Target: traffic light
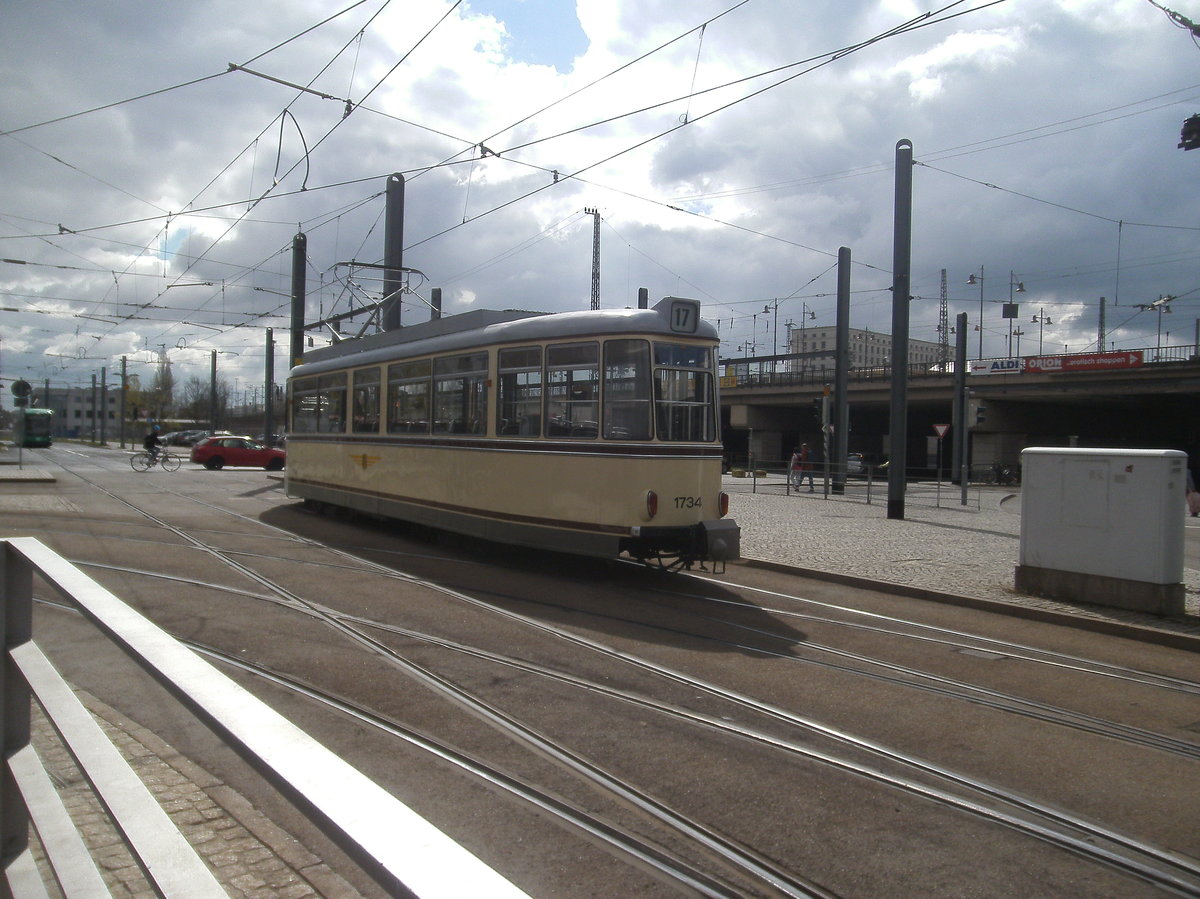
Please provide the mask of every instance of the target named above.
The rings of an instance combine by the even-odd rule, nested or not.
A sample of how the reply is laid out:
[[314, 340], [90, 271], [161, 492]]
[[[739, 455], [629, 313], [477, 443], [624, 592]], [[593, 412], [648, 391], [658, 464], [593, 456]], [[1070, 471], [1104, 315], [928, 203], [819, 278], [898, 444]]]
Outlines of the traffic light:
[[1195, 114], [1184, 121], [1181, 131], [1181, 140], [1177, 147], [1188, 150], [1200, 148], [1200, 114]]
[[968, 427], [973, 428], [983, 424], [986, 419], [987, 408], [981, 400], [969, 399], [968, 420]]

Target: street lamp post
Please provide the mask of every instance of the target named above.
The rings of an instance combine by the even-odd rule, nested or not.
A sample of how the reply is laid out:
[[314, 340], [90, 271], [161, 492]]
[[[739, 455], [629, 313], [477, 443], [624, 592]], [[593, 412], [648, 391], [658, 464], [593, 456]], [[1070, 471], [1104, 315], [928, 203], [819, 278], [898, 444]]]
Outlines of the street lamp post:
[[978, 321], [979, 341], [978, 358], [983, 359], [983, 346], [984, 300], [983, 284], [984, 280], [984, 267], [982, 264], [978, 276], [972, 272], [968, 278], [967, 285], [973, 285], [978, 284], [980, 291], [980, 313]]
[[[779, 301], [777, 298], [773, 301], [774, 323], [774, 339], [772, 343], [772, 355], [778, 355], [778, 313]], [[765, 314], [772, 312], [772, 304], [765, 304], [762, 312]]]
[[1013, 293], [1027, 292], [1022, 282], [1016, 281], [1014, 272], [1010, 269], [1010, 296], [1009, 303], [1003, 311], [1004, 317], [1008, 319], [1009, 323], [1008, 350], [1007, 356], [1012, 359], [1013, 337], [1013, 320], [1018, 316], [1018, 309], [1017, 305], [1014, 301]]
[[800, 364], [802, 373], [807, 367], [807, 349], [805, 339], [806, 324], [808, 319], [815, 319], [815, 312], [802, 301], [801, 330], [801, 352], [805, 354], [802, 358]]
[[1161, 316], [1163, 312], [1169, 313], [1172, 311], [1169, 305], [1176, 297], [1169, 295], [1161, 295], [1157, 300], [1149, 304], [1137, 304], [1142, 311], [1150, 310], [1157, 311], [1156, 361], [1161, 361], [1161, 337], [1162, 335]]
[[1044, 307], [1039, 307], [1039, 313], [1032, 317], [1032, 323], [1039, 323], [1039, 355], [1042, 354], [1043, 348], [1044, 326], [1047, 324], [1053, 324], [1052, 320], [1044, 314]]

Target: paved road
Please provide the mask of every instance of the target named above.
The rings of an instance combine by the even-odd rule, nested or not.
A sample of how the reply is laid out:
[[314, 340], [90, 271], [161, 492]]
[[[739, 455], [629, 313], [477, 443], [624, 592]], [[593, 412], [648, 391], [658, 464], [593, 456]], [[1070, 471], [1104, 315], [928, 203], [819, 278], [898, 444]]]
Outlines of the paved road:
[[[1015, 612], [1031, 609], [1056, 611], [1070, 617], [1126, 624], [1132, 629], [1200, 635], [1200, 618], [1196, 611], [1200, 569], [1196, 562], [1200, 531], [1194, 526], [1188, 529], [1189, 565], [1184, 577], [1188, 587], [1189, 617], [1179, 621], [1163, 621], [1130, 613], [1052, 603], [1020, 596], [1012, 590], [1012, 569], [1017, 557], [1020, 514], [1019, 494], [995, 490], [972, 494], [973, 505], [958, 506], [958, 492], [944, 491], [940, 507], [923, 487], [912, 491], [905, 521], [887, 521], [882, 493], [871, 503], [853, 489], [848, 497], [827, 498], [820, 494], [787, 495], [781, 482], [758, 482], [728, 478], [725, 486], [732, 495], [732, 514], [743, 526], [743, 553], [760, 565], [805, 568], [825, 578], [841, 576], [863, 579], [887, 590], [893, 585], [935, 593], [948, 601], [957, 596], [996, 603]], [[92, 710], [107, 721], [121, 742], [132, 745], [120, 735], [133, 736], [133, 751], [150, 763], [164, 762], [158, 773], [177, 799], [182, 813], [201, 828], [223, 837], [211, 843], [214, 856], [231, 866], [233, 895], [352, 895], [350, 888], [316, 857], [302, 849], [219, 779], [179, 757], [174, 749], [98, 702]], [[0, 513], [18, 512], [34, 491], [43, 496], [53, 495], [54, 486], [33, 487], [55, 477], [53, 466], [27, 466], [34, 454], [26, 453], [27, 467], [0, 466]], [[243, 838], [247, 829], [255, 838]]]

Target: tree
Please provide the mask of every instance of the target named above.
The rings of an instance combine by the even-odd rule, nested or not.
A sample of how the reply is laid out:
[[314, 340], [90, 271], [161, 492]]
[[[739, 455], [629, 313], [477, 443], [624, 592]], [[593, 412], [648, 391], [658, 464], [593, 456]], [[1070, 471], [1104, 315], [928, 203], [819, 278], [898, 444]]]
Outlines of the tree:
[[193, 376], [183, 385], [176, 408], [178, 418], [199, 422], [209, 421], [211, 417], [210, 412], [210, 381], [204, 378]]

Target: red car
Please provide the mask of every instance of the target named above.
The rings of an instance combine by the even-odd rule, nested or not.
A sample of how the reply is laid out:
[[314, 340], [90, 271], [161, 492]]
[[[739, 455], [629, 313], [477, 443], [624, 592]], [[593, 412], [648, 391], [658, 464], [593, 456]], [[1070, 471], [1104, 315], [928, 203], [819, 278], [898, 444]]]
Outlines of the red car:
[[200, 441], [191, 448], [191, 462], [201, 464], [211, 470], [219, 469], [225, 466], [242, 466], [259, 467], [272, 471], [282, 470], [285, 466], [286, 454], [284, 450], [267, 446], [247, 437], [222, 435], [209, 437]]

